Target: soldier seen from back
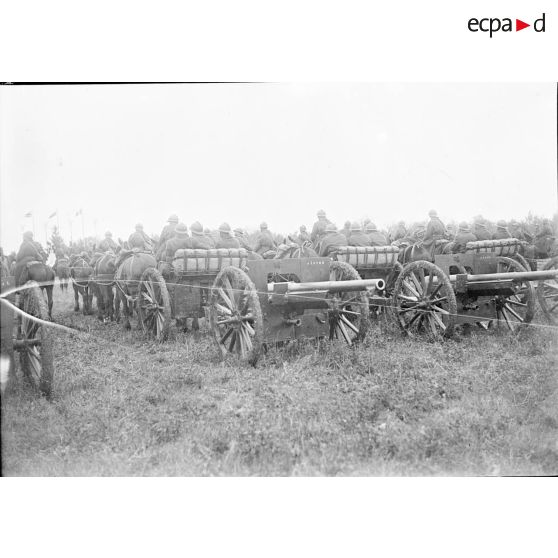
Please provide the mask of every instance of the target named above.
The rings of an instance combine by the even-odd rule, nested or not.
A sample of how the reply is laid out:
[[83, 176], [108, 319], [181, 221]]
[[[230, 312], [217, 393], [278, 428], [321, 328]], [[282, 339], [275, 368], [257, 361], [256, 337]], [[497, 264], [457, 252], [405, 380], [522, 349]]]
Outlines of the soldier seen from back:
[[174, 232], [178, 224], [179, 220], [177, 214], [172, 214], [168, 219], [168, 224], [163, 227], [159, 240], [159, 247], [164, 246], [167, 241], [174, 236]]
[[478, 240], [474, 233], [472, 233], [468, 223], [466, 222], [461, 222], [459, 225], [458, 230], [454, 238], [453, 243], [452, 252], [457, 253], [464, 253], [466, 249], [466, 244], [469, 242], [474, 242]]
[[136, 248], [142, 250], [152, 250], [152, 242], [148, 235], [144, 232], [142, 224], [136, 224], [135, 228], [135, 232], [130, 235], [128, 242], [130, 249]]
[[392, 234], [392, 242], [393, 242], [406, 238], [408, 233], [404, 221], [399, 221]]
[[267, 252], [275, 250], [277, 245], [276, 244], [271, 233], [268, 229], [267, 223], [263, 222], [260, 226], [260, 231], [256, 238], [256, 242], [254, 247], [254, 251], [259, 254], [262, 255]]
[[299, 228], [299, 232], [297, 236], [297, 240], [300, 245], [304, 244], [306, 242], [310, 242], [311, 240], [310, 236], [305, 225], [301, 225]]
[[191, 226], [191, 242], [192, 248], [197, 249], [203, 249], [207, 250], [213, 248], [213, 243], [204, 233], [203, 227], [200, 223], [196, 221]]
[[361, 230], [362, 228], [359, 223], [355, 221], [351, 224], [350, 231], [347, 241], [349, 246], [359, 246], [361, 247], [370, 246], [370, 240], [367, 234]]
[[116, 252], [118, 245], [113, 239], [110, 231], [105, 232], [105, 238], [100, 242], [98, 248], [101, 252], [105, 252], [110, 251]]
[[250, 245], [242, 228], [238, 227], [234, 229], [234, 236], [238, 241], [240, 245], [240, 247], [248, 251], [254, 252], [254, 248]]
[[322, 238], [319, 249], [319, 256], [328, 256], [334, 252], [340, 247], [347, 246], [347, 240], [345, 236], [337, 230], [336, 226], [332, 223], [328, 223], [325, 228], [325, 236]]
[[166, 261], [172, 261], [177, 250], [182, 249], [187, 249], [192, 248], [192, 242], [188, 234], [187, 226], [182, 223], [178, 223], [174, 230], [174, 236], [165, 242], [164, 254]]
[[488, 228], [487, 224], [482, 217], [476, 217], [474, 220], [473, 227], [472, 231], [475, 235], [478, 241], [483, 241], [492, 239], [492, 235]]
[[47, 259], [47, 255], [41, 244], [33, 239], [33, 233], [30, 231], [26, 231], [23, 235], [23, 241], [16, 256], [14, 272], [16, 285], [19, 285], [20, 276], [27, 263], [34, 261], [45, 263]]
[[369, 222], [366, 226], [366, 234], [369, 240], [369, 246], [385, 246], [389, 244], [385, 235], [378, 230], [374, 222]]
[[351, 223], [350, 221], [346, 221], [344, 224], [343, 228], [340, 232], [348, 239], [350, 235], [351, 231]]
[[447, 233], [446, 228], [444, 224], [440, 219], [437, 214], [436, 210], [429, 210], [429, 221], [427, 225], [426, 230], [424, 237], [424, 241], [425, 245], [433, 243], [437, 240], [441, 240], [446, 238]]
[[225, 222], [219, 228], [219, 239], [216, 244], [216, 249], [240, 249], [240, 244], [237, 239], [232, 236], [231, 232], [231, 228], [229, 224]]
[[325, 230], [327, 225], [331, 222], [327, 219], [325, 211], [319, 210], [317, 213], [318, 220], [314, 224], [310, 236], [311, 241], [316, 247], [320, 243], [321, 239], [325, 236], [326, 232]]
[[216, 241], [210, 229], [206, 227], [204, 229], [204, 235], [210, 245], [210, 248], [215, 248], [216, 244]]
[[511, 238], [511, 235], [507, 228], [507, 223], [503, 220], [498, 220], [496, 230], [492, 237], [493, 240], [498, 240]]

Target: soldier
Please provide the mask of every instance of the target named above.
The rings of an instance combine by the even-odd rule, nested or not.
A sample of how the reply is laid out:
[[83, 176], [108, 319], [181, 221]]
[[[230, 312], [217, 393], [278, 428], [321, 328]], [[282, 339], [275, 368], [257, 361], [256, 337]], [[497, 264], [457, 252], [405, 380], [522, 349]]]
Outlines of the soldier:
[[389, 244], [386, 237], [379, 231], [376, 226], [373, 222], [369, 222], [366, 226], [366, 230], [365, 231], [367, 236], [369, 240], [369, 246], [385, 246]]
[[109, 230], [105, 234], [105, 238], [101, 241], [98, 247], [100, 251], [104, 252], [111, 251], [115, 252], [118, 246], [116, 242], [112, 238], [112, 234]]
[[492, 235], [492, 239], [496, 240], [512, 238], [507, 228], [506, 223], [504, 220], [498, 220], [497, 225], [496, 232]]
[[393, 233], [392, 237], [392, 241], [396, 241], [402, 239], [404, 239], [407, 235], [407, 230], [404, 221], [399, 221]]
[[160, 236], [158, 246], [163, 247], [168, 240], [174, 236], [174, 232], [179, 221], [177, 214], [172, 214], [168, 219], [168, 224], [163, 229]]
[[446, 229], [443, 223], [439, 218], [435, 210], [430, 210], [429, 213], [430, 220], [427, 225], [425, 234], [423, 240], [423, 245], [425, 249], [429, 250], [433, 249], [437, 240], [445, 239], [447, 235]]
[[177, 250], [192, 248], [192, 241], [188, 234], [187, 226], [182, 223], [178, 223], [175, 228], [173, 237], [166, 241], [165, 245], [164, 254], [166, 261], [169, 262], [173, 259]]
[[508, 229], [509, 230], [512, 237], [517, 239], [521, 241], [525, 241], [527, 240], [526, 235], [525, 235], [521, 225], [517, 220], [513, 219], [510, 223]]
[[197, 249], [211, 249], [214, 245], [206, 235], [204, 235], [204, 230], [202, 226], [199, 222], [196, 222], [191, 225], [191, 231], [192, 235], [191, 240], [192, 248]]
[[327, 219], [326, 214], [322, 209], [317, 212], [318, 221], [314, 223], [310, 238], [311, 241], [316, 247], [325, 235], [325, 231], [326, 227], [331, 222]]
[[254, 247], [254, 251], [262, 256], [266, 252], [275, 250], [277, 246], [268, 228], [267, 223], [263, 222], [260, 226], [260, 232], [257, 237], [255, 246]]
[[346, 221], [343, 228], [340, 232], [348, 239], [351, 233], [351, 223], [350, 221]]
[[355, 221], [351, 224], [349, 237], [348, 238], [348, 246], [359, 246], [363, 247], [366, 246], [370, 246], [370, 240], [367, 234], [362, 231], [362, 228], [359, 223]]
[[19, 281], [21, 273], [28, 262], [37, 261], [44, 263], [46, 262], [47, 257], [46, 253], [40, 243], [33, 240], [33, 233], [30, 231], [26, 231], [23, 235], [23, 241], [16, 256], [16, 262], [14, 272], [16, 285], [19, 285]]
[[204, 235], [207, 239], [212, 248], [215, 248], [216, 244], [216, 241], [210, 229], [206, 227], [205, 229], [204, 227]]
[[253, 252], [254, 250], [252, 246], [248, 243], [246, 236], [243, 230], [243, 229], [238, 227], [234, 229], [234, 236], [238, 241], [240, 245], [240, 247], [248, 251]]
[[135, 232], [131, 234], [128, 240], [128, 243], [131, 249], [135, 248], [139, 248], [141, 250], [151, 250], [153, 246], [151, 239], [147, 236], [143, 229], [143, 224], [136, 224], [135, 228]]
[[347, 240], [344, 235], [337, 231], [336, 226], [332, 223], [327, 223], [325, 230], [325, 235], [321, 241], [319, 251], [319, 256], [328, 256], [338, 248], [347, 245]]
[[474, 233], [472, 233], [470, 228], [467, 222], [460, 222], [458, 230], [454, 238], [452, 250], [453, 253], [464, 253], [466, 249], [466, 244], [469, 242], [474, 242], [478, 240]]
[[227, 249], [237, 249], [241, 247], [238, 240], [231, 235], [231, 228], [229, 224], [225, 222], [220, 225], [219, 230], [219, 234], [220, 238], [216, 244], [216, 248], [218, 249], [222, 248]]
[[307, 231], [307, 229], [305, 225], [301, 225], [299, 228], [299, 233], [297, 236], [297, 240], [300, 245], [304, 244], [306, 242], [310, 242], [311, 240], [310, 236]]
[[490, 240], [492, 235], [488, 229], [486, 222], [480, 217], [475, 217], [473, 227], [473, 233], [476, 237], [478, 241]]

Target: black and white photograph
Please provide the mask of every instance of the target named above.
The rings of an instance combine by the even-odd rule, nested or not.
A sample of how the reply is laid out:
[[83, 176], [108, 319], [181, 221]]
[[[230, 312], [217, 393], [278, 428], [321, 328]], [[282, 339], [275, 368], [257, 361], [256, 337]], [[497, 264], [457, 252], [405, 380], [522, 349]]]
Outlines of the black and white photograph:
[[555, 83], [354, 83], [228, 83], [4, 84], [0, 89], [0, 170], [2, 275], [2, 476], [196, 476], [545, 476], [558, 474], [558, 336], [557, 87]]

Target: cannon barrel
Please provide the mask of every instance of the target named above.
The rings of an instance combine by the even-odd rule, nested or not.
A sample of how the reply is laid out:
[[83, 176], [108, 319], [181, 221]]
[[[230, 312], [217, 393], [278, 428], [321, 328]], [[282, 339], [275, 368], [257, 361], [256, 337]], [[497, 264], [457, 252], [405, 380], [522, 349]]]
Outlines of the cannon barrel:
[[[554, 269], [549, 270], [516, 272], [491, 273], [485, 274], [467, 275], [467, 282], [478, 282], [505, 281], [524, 280], [531, 281], [553, 279], [558, 279], [558, 270]], [[449, 275], [450, 281], [457, 281], [457, 275]]]
[[[381, 290], [385, 288], [385, 281], [382, 279], [362, 279], [358, 280], [330, 281], [298, 283], [294, 282], [287, 282], [286, 287], [286, 293], [306, 293], [314, 291], [326, 291], [330, 293], [338, 292], [361, 291], [371, 288]], [[273, 294], [276, 283], [268, 283], [268, 291]]]

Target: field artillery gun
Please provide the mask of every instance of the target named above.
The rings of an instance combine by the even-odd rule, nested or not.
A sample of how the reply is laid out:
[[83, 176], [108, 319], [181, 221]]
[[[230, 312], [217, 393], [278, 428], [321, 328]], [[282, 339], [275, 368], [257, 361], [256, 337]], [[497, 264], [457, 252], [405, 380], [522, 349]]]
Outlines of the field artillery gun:
[[[394, 288], [393, 301], [395, 317], [402, 329], [408, 332], [427, 331], [437, 336], [451, 336], [456, 324], [477, 324], [486, 328], [497, 320], [513, 331], [532, 320], [535, 312], [535, 289], [532, 283], [539, 280], [539, 286], [546, 285], [543, 289], [551, 289], [558, 277], [558, 270], [528, 271], [517, 259], [512, 259], [515, 254], [509, 240], [468, 243], [465, 253], [436, 255], [433, 262], [421, 261], [410, 263], [401, 271]], [[556, 296], [556, 290], [554, 285], [552, 296]]]
[[19, 308], [23, 311], [17, 318], [13, 307], [16, 303], [16, 296], [14, 288], [15, 282], [14, 276], [7, 275], [2, 268], [0, 308], [1, 354], [2, 391], [11, 378], [15, 371], [15, 352], [19, 353], [20, 364], [25, 377], [34, 388], [47, 397], [51, 396], [53, 385], [54, 368], [53, 359], [53, 328], [48, 325], [49, 318], [47, 306], [38, 284], [34, 281], [29, 281], [19, 289]]
[[248, 252], [241, 250], [179, 250], [170, 266], [161, 265], [159, 270], [151, 268], [143, 272], [138, 291], [137, 310], [144, 330], [159, 338], [158, 332], [168, 331], [168, 323], [172, 317], [179, 323], [188, 318], [196, 319], [206, 316], [221, 357], [234, 353], [242, 360], [255, 363], [265, 345], [305, 338], [327, 338], [352, 344], [364, 338], [368, 324], [368, 296], [371, 291], [384, 288], [384, 281], [380, 278], [362, 280], [351, 265], [326, 258], [248, 260]]

